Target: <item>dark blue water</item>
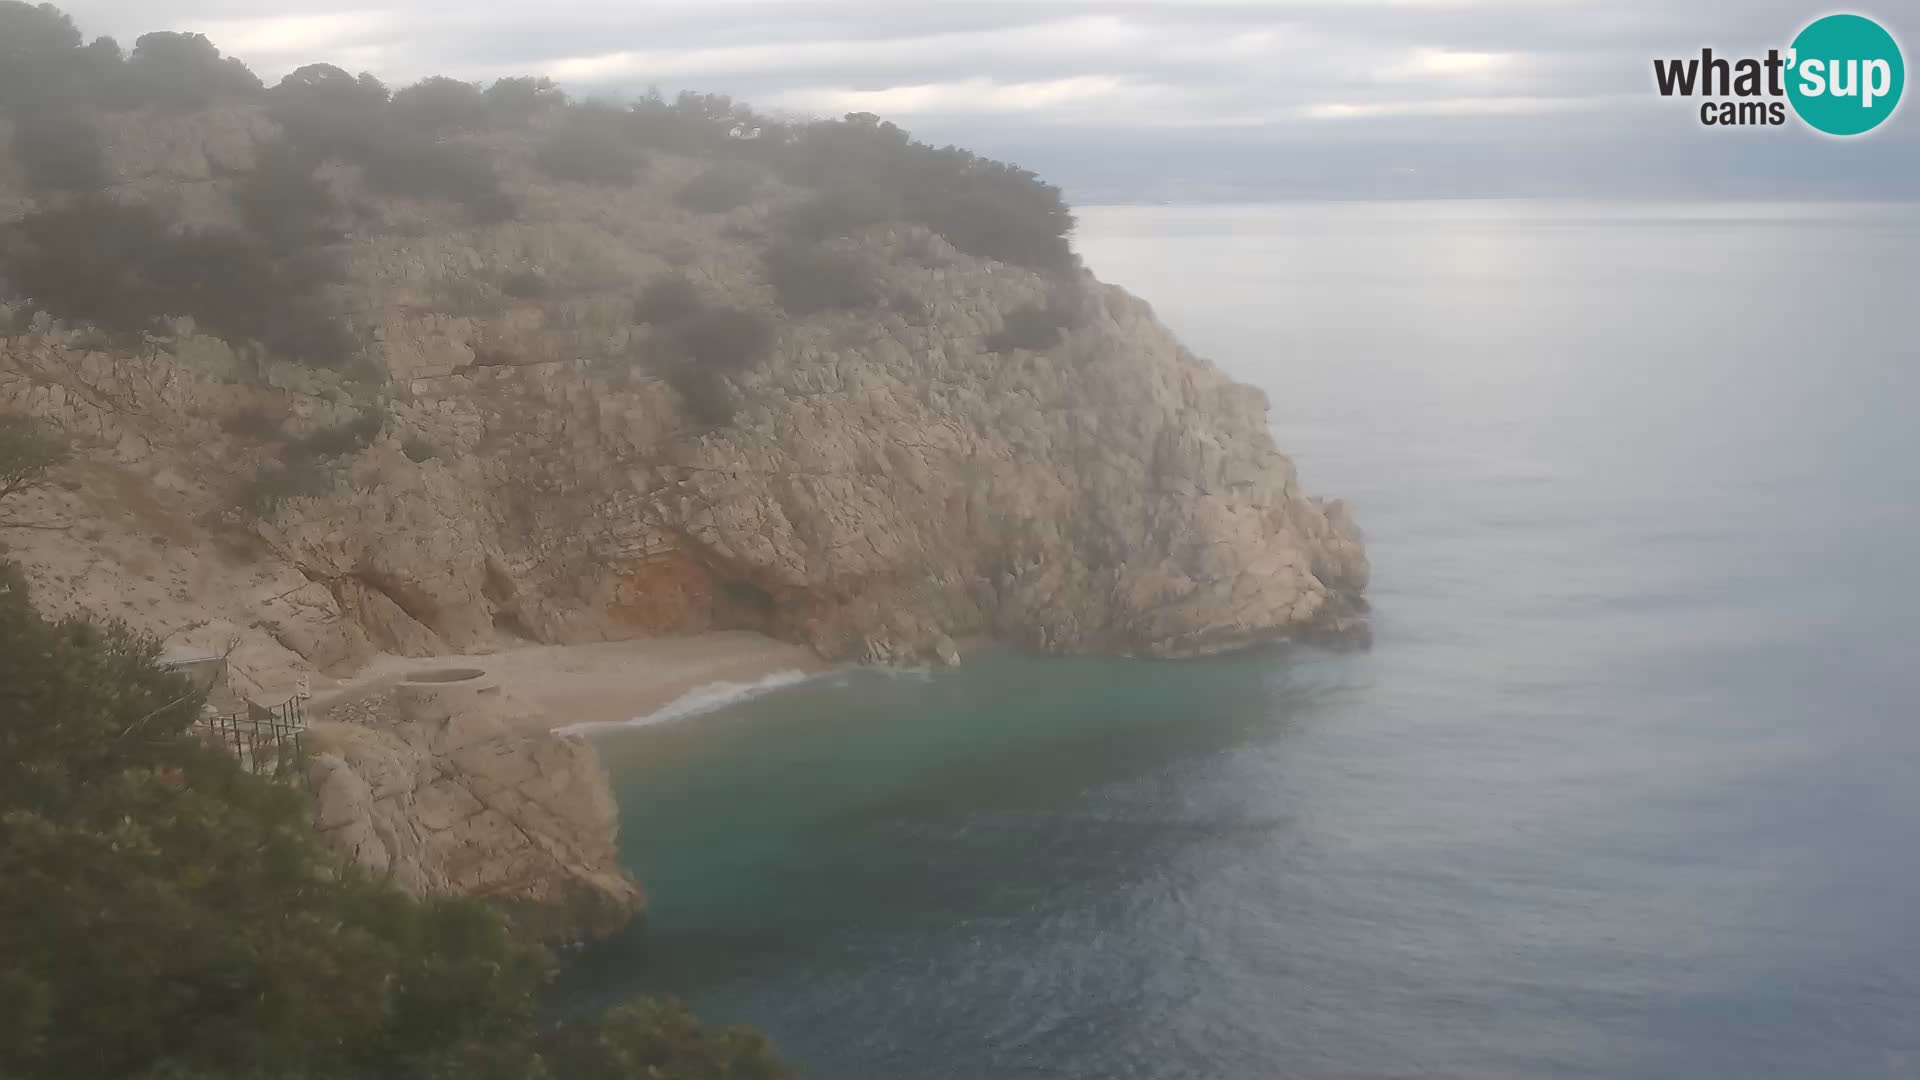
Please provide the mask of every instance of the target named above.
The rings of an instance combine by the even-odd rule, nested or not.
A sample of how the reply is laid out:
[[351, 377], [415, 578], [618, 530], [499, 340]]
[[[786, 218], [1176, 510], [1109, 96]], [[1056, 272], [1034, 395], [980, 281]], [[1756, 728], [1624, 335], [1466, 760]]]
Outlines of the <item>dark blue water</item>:
[[761, 1025], [814, 1077], [1244, 1077], [1327, 1072], [1692, 1077], [1920, 1076], [1920, 572], [1918, 568], [1920, 212], [1915, 209], [1461, 203], [1085, 211], [1081, 247], [1093, 269], [1147, 297], [1192, 346], [1271, 394], [1275, 431], [1312, 490], [1348, 496], [1370, 536], [1376, 645], [1364, 654], [1283, 651], [1186, 663], [986, 658], [953, 675], [846, 674], [689, 721], [604, 737], [621, 793], [627, 857], [654, 895], [648, 924], [584, 958], [577, 980], [594, 992], [672, 991], [715, 1019]]

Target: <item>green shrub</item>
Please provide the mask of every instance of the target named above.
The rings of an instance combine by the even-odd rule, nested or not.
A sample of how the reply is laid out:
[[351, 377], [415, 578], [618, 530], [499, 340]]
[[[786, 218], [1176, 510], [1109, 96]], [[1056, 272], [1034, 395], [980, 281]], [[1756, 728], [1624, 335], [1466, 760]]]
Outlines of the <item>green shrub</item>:
[[508, 126], [518, 126], [547, 111], [565, 107], [568, 103], [567, 95], [547, 77], [513, 77], [496, 80], [483, 94], [488, 118], [491, 122]]
[[752, 313], [732, 308], [721, 307], [704, 309], [676, 323], [672, 331], [673, 341], [682, 355], [697, 366], [717, 370], [739, 370], [752, 366], [766, 355], [773, 341], [773, 329], [766, 320]]
[[135, 104], [149, 104], [173, 111], [194, 111], [204, 109], [220, 99], [257, 97], [263, 89], [260, 80], [236, 58], [223, 58], [219, 50], [203, 35], [195, 33], [157, 32], [140, 36], [124, 66], [125, 92]]
[[1029, 303], [1007, 313], [1001, 329], [987, 338], [986, 345], [992, 352], [1006, 352], [1018, 349], [1041, 351], [1051, 348], [1060, 341], [1063, 331], [1074, 325], [1077, 321], [1067, 307]]
[[932, 313], [929, 304], [905, 289], [896, 289], [887, 300], [888, 310], [901, 316], [913, 325], [926, 325]]
[[783, 308], [791, 314], [802, 316], [828, 310], [857, 308], [875, 304], [879, 298], [878, 289], [868, 268], [858, 257], [817, 245], [782, 243], [769, 248], [765, 256], [766, 274]]
[[553, 1040], [547, 1058], [554, 1076], [580, 1080], [636, 1076], [657, 1077], [667, 1080], [771, 1080], [788, 1074], [765, 1037], [744, 1027], [720, 1029], [702, 1025], [689, 1011], [677, 1003], [649, 1000], [613, 1008], [600, 1017], [563, 1028]]
[[329, 309], [323, 299], [316, 297], [292, 299], [258, 340], [275, 354], [359, 378], [379, 381], [385, 376], [367, 356], [362, 340], [349, 328], [345, 319]]
[[263, 243], [249, 235], [228, 229], [171, 229], [150, 206], [125, 206], [91, 195], [29, 216], [14, 224], [12, 244], [0, 245], [0, 267], [20, 290], [57, 317], [94, 323], [110, 331], [136, 333], [151, 329], [162, 316], [192, 316], [200, 326], [231, 340], [256, 340], [284, 355], [322, 366], [340, 366], [357, 353], [357, 343], [327, 308], [323, 290], [341, 273], [339, 262], [307, 253], [276, 259]]
[[792, 206], [779, 216], [778, 227], [784, 236], [797, 242], [810, 242], [851, 235], [864, 228], [889, 221], [903, 219], [907, 213], [903, 202], [896, 194], [859, 180], [849, 181]]
[[[1073, 217], [1059, 190], [1027, 170], [951, 147], [932, 147], [871, 113], [830, 121], [788, 124], [760, 115], [727, 97], [684, 92], [670, 102], [653, 93], [624, 110], [570, 105], [549, 79], [503, 79], [484, 90], [436, 75], [391, 96], [377, 80], [318, 63], [294, 71], [266, 96], [273, 116], [292, 143], [316, 159], [337, 158], [363, 164], [375, 186], [390, 193], [461, 200], [483, 221], [506, 220], [516, 209], [487, 170], [476, 169], [463, 150], [421, 136], [494, 124], [519, 125], [541, 113], [566, 109], [535, 154], [540, 167], [555, 178], [593, 184], [625, 185], [644, 164], [643, 147], [657, 147], [723, 159], [676, 196], [688, 209], [718, 213], [751, 199], [755, 173], [764, 168], [821, 194], [788, 215], [788, 234], [800, 239], [822, 239], [885, 220], [924, 224], [964, 252], [1049, 271], [1071, 270]], [[258, 96], [259, 81], [197, 34], [147, 34], [124, 63], [108, 39], [82, 50], [71, 20], [10, 1], [0, 16], [0, 106], [19, 116], [34, 107], [96, 102], [117, 94], [127, 103], [193, 109], [222, 98]]]
[[98, 104], [131, 107], [139, 102], [122, 103], [117, 100], [125, 96], [123, 57], [116, 41], [104, 37], [83, 48], [80, 34], [69, 17], [49, 4], [32, 5], [12, 0], [0, 0], [0, 110], [11, 114], [18, 123], [42, 116], [64, 116]]
[[333, 489], [332, 473], [313, 457], [294, 455], [285, 460], [263, 463], [252, 476], [236, 490], [233, 497], [234, 505], [253, 517], [266, 517], [290, 499], [325, 495]]
[[686, 184], [676, 193], [675, 200], [680, 207], [704, 213], [724, 213], [751, 202], [762, 181], [761, 170], [742, 162], [728, 161], [709, 167]]
[[635, 321], [658, 326], [665, 354], [656, 356], [665, 376], [681, 398], [688, 415], [701, 425], [722, 426], [734, 416], [736, 395], [727, 374], [751, 367], [766, 355], [773, 342], [773, 328], [764, 318], [732, 307], [706, 307], [694, 286], [680, 275], [668, 273], [651, 281], [635, 304]]
[[297, 458], [330, 459], [358, 452], [371, 444], [384, 428], [387, 418], [383, 411], [373, 410], [331, 427], [318, 430], [291, 444], [288, 449], [289, 461]]
[[480, 126], [486, 116], [487, 102], [480, 89], [472, 84], [442, 76], [431, 76], [392, 94], [390, 106], [396, 120], [410, 128], [436, 133], [450, 130], [469, 129]]
[[[66, 439], [38, 420], [15, 415], [0, 415], [0, 504], [9, 498], [46, 487], [48, 472], [66, 461], [71, 453]], [[19, 520], [0, 510], [0, 528], [22, 524]]]
[[79, 47], [83, 39], [72, 18], [49, 3], [35, 5], [14, 0], [0, 3], [0, 87], [10, 88], [15, 85], [16, 72], [48, 70]]
[[424, 140], [393, 125], [384, 125], [368, 145], [361, 160], [369, 185], [387, 194], [452, 201], [464, 205], [475, 222], [490, 224], [512, 219], [518, 212], [517, 204], [503, 190], [485, 149], [467, 144]]
[[317, 160], [282, 139], [263, 145], [256, 153], [255, 167], [234, 186], [233, 200], [245, 227], [275, 252], [292, 253], [311, 246], [336, 243], [345, 238], [336, 223], [343, 210], [330, 188], [315, 175]]
[[439, 456], [439, 449], [433, 441], [424, 435], [416, 433], [407, 437], [402, 444], [402, 452], [414, 463], [423, 463]]
[[737, 410], [730, 382], [718, 369], [687, 365], [669, 369], [667, 376], [669, 382], [680, 396], [687, 414], [697, 423], [710, 427], [721, 427], [730, 423]]
[[388, 91], [378, 80], [366, 75], [357, 78], [330, 64], [309, 64], [289, 73], [267, 95], [269, 115], [281, 128], [286, 141], [313, 159], [363, 160], [384, 121], [384, 111], [388, 103]]
[[30, 186], [39, 191], [92, 192], [107, 186], [108, 176], [94, 125], [76, 110], [49, 113], [27, 112], [15, 116], [12, 152], [23, 168]]
[[704, 305], [699, 293], [693, 284], [679, 274], [665, 273], [650, 281], [636, 300], [633, 314], [636, 322], [648, 324], [667, 325], [691, 316], [702, 310]]
[[919, 222], [941, 234], [960, 251], [1043, 270], [1065, 270], [1073, 266], [1069, 238], [1075, 222], [1058, 188], [1043, 182], [1031, 172], [954, 147], [937, 148], [912, 140], [904, 130], [871, 114], [853, 114], [840, 121], [813, 123], [797, 130], [773, 158], [778, 168], [797, 181], [829, 193], [871, 189], [885, 193], [899, 208], [887, 207], [889, 217]]
[[683, 91], [670, 103], [654, 91], [633, 103], [628, 111], [628, 128], [641, 145], [662, 147], [679, 153], [698, 154], [727, 153], [740, 149], [746, 141], [736, 136], [757, 130], [764, 131], [769, 124], [745, 106], [724, 95]]
[[204, 306], [225, 308], [229, 300], [205, 295], [230, 282], [252, 293], [270, 269], [263, 254], [255, 258], [234, 235], [209, 238], [172, 233], [151, 207], [120, 205], [105, 199], [88, 198], [30, 215], [18, 222], [15, 231], [21, 242], [15, 249], [9, 272], [21, 289], [58, 317], [88, 320], [114, 330], [142, 330], [163, 314], [201, 314], [191, 309]]
[[432, 137], [431, 130], [460, 108], [448, 102], [461, 96], [452, 80], [428, 79], [401, 93], [414, 92], [404, 107], [389, 99], [386, 88], [368, 74], [356, 78], [331, 65], [313, 63], [288, 74], [268, 95], [269, 111], [291, 145], [309, 160], [339, 159], [362, 165], [368, 185], [385, 194], [447, 200], [463, 204], [476, 222], [491, 223], [512, 219], [518, 212], [517, 204], [502, 188], [487, 153], [482, 148]]
[[617, 187], [632, 185], [636, 174], [647, 164], [645, 155], [627, 141], [628, 135], [621, 125], [619, 115], [597, 110], [576, 109], [571, 116], [548, 133], [536, 150], [536, 166], [553, 179], [584, 184]]

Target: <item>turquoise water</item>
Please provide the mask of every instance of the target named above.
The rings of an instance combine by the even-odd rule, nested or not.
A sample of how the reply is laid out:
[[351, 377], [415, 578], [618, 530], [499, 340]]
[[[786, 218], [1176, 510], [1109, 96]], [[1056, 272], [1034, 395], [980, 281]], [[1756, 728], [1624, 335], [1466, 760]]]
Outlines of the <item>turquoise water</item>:
[[610, 733], [600, 740], [622, 796], [625, 857], [653, 894], [647, 923], [582, 957], [572, 979], [584, 993], [673, 992], [715, 1019], [761, 1025], [814, 1077], [1245, 1077], [1300, 1073], [1687, 1077], [1912, 1076], [1920, 1072], [1920, 787], [1920, 573], [1912, 569], [1920, 400], [1910, 305], [1920, 290], [1920, 213], [1913, 208], [1455, 203], [1216, 208], [1096, 208], [1084, 213], [1081, 248], [1096, 271], [1143, 294], [1191, 345], [1271, 395], [1275, 430], [1311, 489], [1348, 496], [1370, 536], [1376, 645], [1362, 654], [1282, 650], [1185, 663], [986, 657], [953, 674], [843, 673], [685, 722]]

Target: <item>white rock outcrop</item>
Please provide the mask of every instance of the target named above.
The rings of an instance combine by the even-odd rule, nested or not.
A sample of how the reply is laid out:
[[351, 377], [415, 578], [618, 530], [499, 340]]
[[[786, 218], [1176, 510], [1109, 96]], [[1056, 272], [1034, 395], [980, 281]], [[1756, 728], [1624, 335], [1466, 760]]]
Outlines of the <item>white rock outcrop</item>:
[[490, 900], [539, 937], [559, 941], [596, 937], [615, 930], [643, 906], [640, 889], [617, 867], [617, 808], [597, 756], [582, 738], [541, 731], [528, 735], [524, 707], [505, 696], [491, 680], [477, 676], [457, 683], [402, 682], [370, 696], [324, 709], [308, 733], [308, 777], [321, 833], [363, 870], [418, 896], [466, 896]]

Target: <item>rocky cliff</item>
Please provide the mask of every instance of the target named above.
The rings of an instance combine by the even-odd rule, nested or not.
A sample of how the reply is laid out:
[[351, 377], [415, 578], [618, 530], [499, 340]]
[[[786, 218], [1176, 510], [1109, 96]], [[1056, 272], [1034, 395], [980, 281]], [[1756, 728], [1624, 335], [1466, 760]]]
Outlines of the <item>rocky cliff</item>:
[[[367, 333], [373, 370], [346, 375], [293, 363], [179, 320], [131, 345], [53, 318], [18, 296], [0, 326], [0, 403], [64, 427], [87, 453], [55, 512], [81, 524], [76, 534], [22, 539], [19, 558], [65, 586], [69, 602], [204, 639], [240, 639], [236, 665], [267, 681], [301, 668], [348, 669], [376, 650], [416, 655], [491, 649], [504, 640], [573, 641], [747, 626], [811, 645], [827, 657], [906, 661], [947, 652], [949, 638], [981, 634], [1044, 651], [1180, 655], [1350, 623], [1368, 572], [1357, 529], [1341, 504], [1308, 497], [1268, 433], [1265, 398], [1180, 347], [1143, 302], [1080, 271], [1044, 274], [961, 253], [922, 226], [876, 224], [832, 244], [879, 282], [883, 305], [798, 316], [781, 312], [759, 256], [779, 212], [808, 194], [768, 177], [742, 206], [719, 214], [687, 210], [670, 198], [705, 168], [702, 161], [660, 153], [633, 186], [611, 188], [552, 181], [533, 168], [526, 137], [480, 138], [523, 208], [518, 220], [473, 226], [453, 207], [371, 193], [348, 166], [327, 165], [323, 176], [357, 212], [343, 249], [349, 270], [338, 300]], [[99, 121], [118, 201], [161, 203], [190, 226], [232, 222], [231, 188], [275, 128], [259, 108], [239, 107], [185, 115], [109, 114]], [[767, 358], [721, 383], [730, 419], [714, 424], [642, 358], [660, 329], [635, 317], [634, 295], [673, 274], [711, 302], [769, 315], [775, 332]], [[288, 444], [360, 423], [367, 435], [260, 514], [236, 512], [234, 491], [275, 468]], [[1038, 352], [992, 340], [1022, 308], [1069, 305], [1076, 323]], [[0, 213], [26, 214], [34, 200], [0, 159]]]

